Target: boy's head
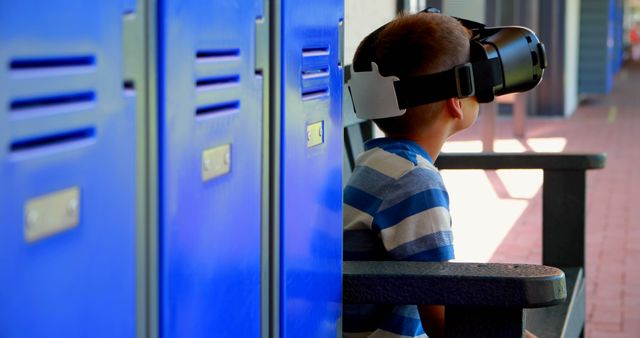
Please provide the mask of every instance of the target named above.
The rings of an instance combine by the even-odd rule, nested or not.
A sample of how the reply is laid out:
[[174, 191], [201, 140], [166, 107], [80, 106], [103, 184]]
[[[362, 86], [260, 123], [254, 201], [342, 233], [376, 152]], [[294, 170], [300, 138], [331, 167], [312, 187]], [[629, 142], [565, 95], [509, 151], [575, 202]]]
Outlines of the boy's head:
[[[435, 13], [421, 13], [401, 16], [387, 24], [384, 28], [369, 35], [360, 43], [354, 57], [353, 67], [356, 72], [370, 69], [371, 62], [376, 62], [382, 76], [396, 76], [401, 79], [436, 73], [450, 69], [455, 66], [469, 61], [470, 32], [460, 23], [455, 19], [449, 16]], [[389, 136], [399, 136], [419, 133], [419, 130], [429, 125], [444, 108], [445, 100], [408, 109], [405, 114], [395, 117], [374, 120], [378, 127]]]

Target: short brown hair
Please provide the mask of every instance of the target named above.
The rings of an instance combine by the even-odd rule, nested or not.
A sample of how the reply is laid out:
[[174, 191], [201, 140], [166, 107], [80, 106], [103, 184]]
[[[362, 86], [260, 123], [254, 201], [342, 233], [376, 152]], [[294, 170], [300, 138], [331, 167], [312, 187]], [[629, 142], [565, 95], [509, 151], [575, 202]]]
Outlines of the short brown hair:
[[[353, 69], [357, 71], [370, 70], [370, 62], [375, 62], [383, 76], [396, 76], [400, 79], [441, 72], [468, 61], [470, 32], [455, 19], [446, 15], [434, 13], [419, 13], [410, 15], [401, 15], [381, 29], [372, 33], [361, 42], [356, 51], [353, 62]], [[410, 109], [402, 116], [374, 120], [380, 129], [389, 135], [400, 135], [414, 132], [429, 123], [434, 118], [434, 113], [442, 109], [443, 101], [420, 106], [420, 111]]]

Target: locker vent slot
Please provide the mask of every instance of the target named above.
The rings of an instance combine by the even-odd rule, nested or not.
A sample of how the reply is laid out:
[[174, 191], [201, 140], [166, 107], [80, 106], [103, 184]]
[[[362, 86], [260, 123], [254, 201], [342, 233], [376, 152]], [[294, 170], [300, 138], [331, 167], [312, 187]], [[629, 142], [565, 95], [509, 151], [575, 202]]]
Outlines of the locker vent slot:
[[329, 96], [330, 74], [331, 70], [329, 65], [330, 55], [330, 49], [328, 45], [322, 46], [309, 46], [302, 49], [302, 61], [300, 73], [301, 87], [301, 96], [303, 101], [318, 99]]
[[327, 67], [321, 67], [317, 68], [304, 70], [302, 72], [302, 79], [305, 80], [317, 78], [328, 77], [329, 75], [329, 68]]
[[94, 91], [85, 91], [83, 92], [70, 93], [59, 95], [46, 96], [27, 98], [13, 99], [10, 103], [10, 110], [15, 113], [26, 111], [39, 110], [58, 110], [62, 108], [70, 108], [80, 105], [84, 106], [88, 104], [92, 104], [95, 102], [96, 96]]
[[225, 61], [237, 59], [240, 57], [240, 49], [223, 49], [219, 50], [200, 50], [196, 52], [196, 58], [198, 62], [208, 62]]
[[30, 58], [16, 58], [11, 60], [8, 65], [10, 74], [15, 77], [25, 77], [29, 78], [54, 75], [68, 75], [78, 73], [85, 73], [95, 71], [96, 67], [96, 61], [95, 56], [89, 55], [81, 55], [79, 56], [70, 56]]
[[329, 94], [329, 89], [330, 88], [326, 87], [324, 88], [305, 90], [302, 91], [302, 97], [303, 101], [316, 99], [328, 96]]
[[38, 58], [31, 58], [15, 59], [10, 62], [10, 70], [28, 70], [45, 69], [69, 67], [82, 67], [95, 65], [95, 57], [89, 55], [87, 56], [76, 56], [60, 57]]
[[328, 56], [330, 51], [328, 46], [324, 46], [326, 47], [309, 47], [303, 48], [302, 53], [303, 53], [303, 57], [322, 56]]
[[89, 127], [87, 128], [79, 129], [57, 133], [33, 137], [14, 141], [10, 144], [10, 151], [15, 153], [25, 151], [40, 149], [53, 146], [67, 144], [81, 141], [91, 139], [95, 136], [95, 127]]
[[203, 117], [211, 115], [227, 113], [235, 112], [239, 110], [240, 106], [240, 100], [225, 102], [219, 103], [198, 107], [196, 110], [196, 117]]
[[232, 75], [230, 76], [224, 76], [203, 78], [196, 80], [196, 89], [199, 91], [203, 91], [227, 87], [236, 86], [240, 84], [240, 75]]

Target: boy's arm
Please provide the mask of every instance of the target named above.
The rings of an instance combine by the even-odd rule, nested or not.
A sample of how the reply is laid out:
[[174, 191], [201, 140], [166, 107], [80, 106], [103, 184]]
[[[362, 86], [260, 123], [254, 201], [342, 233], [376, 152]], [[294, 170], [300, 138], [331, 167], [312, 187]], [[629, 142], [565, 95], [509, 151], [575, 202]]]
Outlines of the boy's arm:
[[[398, 179], [392, 188], [388, 190], [384, 200], [396, 201], [393, 205], [376, 214], [378, 224], [384, 224], [381, 228], [387, 230], [380, 233], [384, 245], [393, 259], [402, 260], [427, 261], [447, 261], [453, 258], [453, 250], [451, 228], [451, 220], [448, 209], [448, 195], [437, 171], [423, 168], [418, 168]], [[441, 305], [419, 305], [418, 310], [424, 331], [431, 338], [445, 338], [444, 323], [445, 307]]]
[[430, 338], [445, 338], [445, 323], [444, 319], [445, 313], [445, 307], [442, 305], [419, 305], [418, 308], [422, 325], [425, 331]]

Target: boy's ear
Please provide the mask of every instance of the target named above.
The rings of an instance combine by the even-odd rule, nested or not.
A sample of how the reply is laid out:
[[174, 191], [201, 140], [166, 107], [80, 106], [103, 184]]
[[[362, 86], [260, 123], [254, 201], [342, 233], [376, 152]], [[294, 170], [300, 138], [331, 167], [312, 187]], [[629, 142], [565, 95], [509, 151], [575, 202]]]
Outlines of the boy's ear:
[[462, 119], [463, 117], [463, 105], [461, 100], [457, 98], [450, 98], [446, 100], [446, 102], [447, 110], [451, 117], [455, 119]]

